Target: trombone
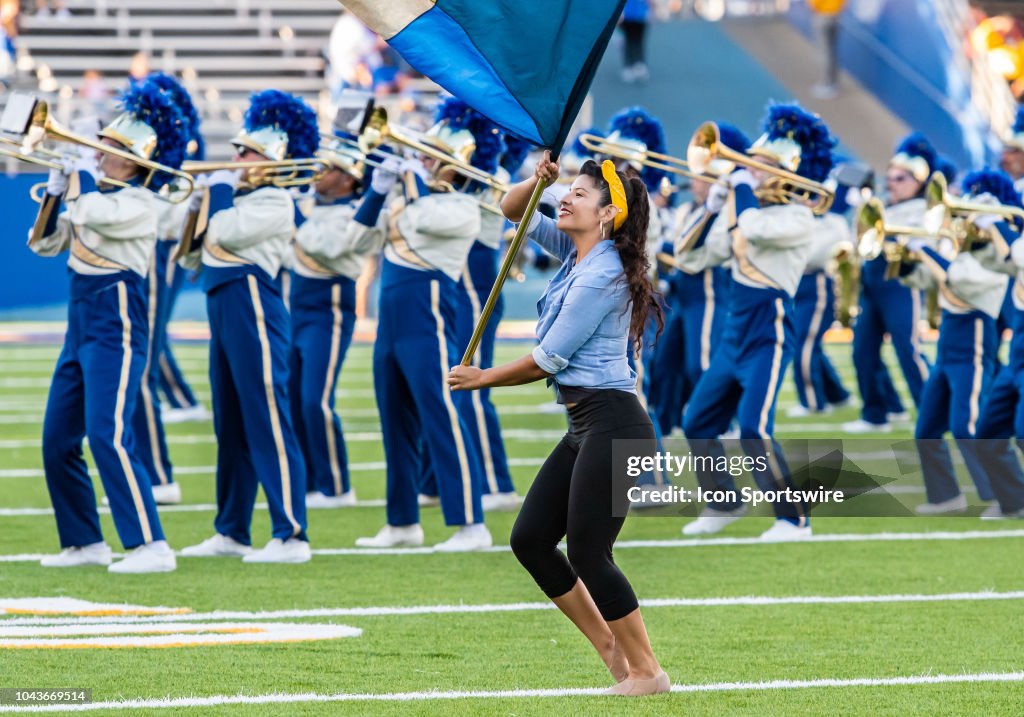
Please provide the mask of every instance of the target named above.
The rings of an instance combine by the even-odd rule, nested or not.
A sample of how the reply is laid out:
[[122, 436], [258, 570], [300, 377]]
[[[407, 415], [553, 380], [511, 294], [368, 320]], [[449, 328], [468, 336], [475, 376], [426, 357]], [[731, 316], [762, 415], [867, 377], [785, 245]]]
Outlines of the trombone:
[[[898, 276], [900, 263], [912, 260], [907, 245], [907, 237], [937, 237], [951, 241], [954, 245], [958, 247], [957, 237], [959, 233], [956, 227], [945, 226], [933, 227], [921, 227], [894, 225], [885, 223], [884, 206], [879, 198], [872, 198], [859, 208], [856, 215], [857, 255], [864, 261], [870, 261], [884, 254], [887, 262], [886, 279], [892, 279]], [[896, 242], [886, 242], [886, 236], [897, 236]]]
[[954, 218], [959, 219], [958, 226], [960, 230], [957, 234], [960, 240], [957, 246], [958, 251], [964, 251], [974, 244], [985, 240], [971, 219], [972, 215], [990, 214], [999, 216], [1012, 226], [1016, 232], [1024, 231], [1024, 210], [1010, 205], [967, 201], [954, 197], [949, 193], [946, 178], [939, 172], [934, 172], [924, 190], [928, 209], [925, 216], [925, 226], [933, 230], [939, 227], [948, 226]]
[[[383, 144], [387, 143], [399, 145], [433, 159], [440, 164], [434, 171], [435, 177], [439, 177], [449, 170], [453, 171], [465, 180], [478, 182], [486, 187], [490, 194], [506, 194], [510, 188], [508, 183], [455, 157], [443, 150], [411, 136], [399, 127], [389, 124], [386, 108], [374, 107], [367, 115], [365, 123], [357, 140], [357, 146], [366, 157]], [[490, 203], [482, 197], [478, 200], [482, 209], [502, 216], [501, 208], [495, 203]], [[433, 186], [449, 191], [454, 188], [451, 182], [437, 180]]]
[[692, 170], [686, 160], [666, 154], [639, 149], [630, 145], [592, 134], [585, 133], [580, 135], [578, 139], [582, 145], [595, 154], [613, 157], [688, 178], [692, 181], [714, 182], [720, 176], [713, 172], [701, 173]]
[[[166, 173], [185, 183], [188, 191], [180, 191], [167, 197], [168, 201], [176, 204], [185, 201], [194, 190], [194, 179], [187, 173], [106, 144], [95, 139], [78, 135], [59, 125], [50, 115], [48, 103], [23, 93], [14, 93], [10, 98], [0, 119], [0, 131], [19, 136], [23, 138], [17, 151], [0, 148], [0, 154], [51, 169], [63, 169], [63, 165], [55, 160], [61, 155], [41, 146], [48, 139], [87, 147], [101, 153], [117, 157], [136, 164], [145, 171], [142, 186], [147, 188], [158, 172]], [[122, 182], [105, 178], [100, 181], [117, 186], [128, 186]], [[5, 137], [2, 144], [13, 145], [19, 143]]]
[[728, 147], [721, 142], [719, 130], [715, 123], [707, 122], [700, 126], [692, 137], [687, 150], [687, 163], [691, 170], [704, 174], [713, 160], [725, 160], [734, 166], [739, 165], [771, 175], [758, 189], [756, 193], [759, 198], [784, 203], [798, 203], [808, 205], [814, 214], [821, 216], [828, 212], [835, 195], [822, 184], [805, 178], [797, 174], [759, 161]]
[[324, 162], [317, 157], [280, 160], [265, 160], [249, 162], [199, 161], [188, 161], [183, 163], [182, 170], [190, 175], [204, 174], [222, 170], [248, 170], [250, 184], [269, 185], [282, 188], [305, 186], [315, 183], [323, 174], [326, 168]]

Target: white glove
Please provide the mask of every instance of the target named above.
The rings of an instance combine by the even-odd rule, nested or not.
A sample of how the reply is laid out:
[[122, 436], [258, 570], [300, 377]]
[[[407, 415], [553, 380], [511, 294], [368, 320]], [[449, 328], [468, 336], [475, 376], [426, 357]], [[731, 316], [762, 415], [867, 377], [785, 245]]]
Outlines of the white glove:
[[97, 159], [94, 152], [87, 155], [72, 155], [65, 157], [61, 160], [63, 167], [63, 173], [67, 176], [79, 172], [84, 172], [91, 175], [95, 178], [98, 174]]
[[994, 225], [1000, 221], [1004, 220], [1004, 217], [993, 214], [983, 214], [974, 216], [973, 222], [978, 229], [983, 230], [991, 229]]
[[397, 182], [403, 163], [397, 156], [391, 156], [386, 159], [380, 167], [374, 169], [371, 180], [371, 188], [375, 193], [386, 196], [390, 192]]
[[756, 190], [760, 183], [748, 169], [741, 169], [731, 173], [728, 177], [729, 185], [734, 188], [743, 185], [749, 186], [752, 190]]
[[206, 192], [206, 186], [201, 186], [197, 182], [188, 201], [188, 210], [192, 213], [199, 211], [201, 205]]
[[927, 240], [921, 237], [914, 237], [910, 238], [906, 245], [908, 249], [915, 252], [919, 252], [928, 245]]
[[716, 214], [720, 212], [724, 207], [730, 191], [729, 186], [720, 182], [716, 182], [710, 186], [705, 203], [705, 208], [709, 213]]
[[218, 184], [225, 184], [231, 187], [232, 189], [236, 187], [241, 178], [242, 170], [229, 170], [224, 169], [217, 170], [208, 174], [207, 185], [212, 186]]
[[857, 209], [865, 203], [869, 195], [866, 195], [863, 189], [859, 187], [849, 187], [846, 192], [845, 199], [846, 203], [852, 208]]
[[430, 174], [420, 159], [416, 158], [411, 158], [403, 161], [400, 167], [400, 173], [412, 172], [417, 175], [420, 179], [426, 182], [430, 179]]
[[56, 196], [62, 196], [67, 189], [68, 185], [68, 176], [63, 170], [54, 168], [49, 170], [48, 180], [46, 186], [46, 190], [49, 195]]

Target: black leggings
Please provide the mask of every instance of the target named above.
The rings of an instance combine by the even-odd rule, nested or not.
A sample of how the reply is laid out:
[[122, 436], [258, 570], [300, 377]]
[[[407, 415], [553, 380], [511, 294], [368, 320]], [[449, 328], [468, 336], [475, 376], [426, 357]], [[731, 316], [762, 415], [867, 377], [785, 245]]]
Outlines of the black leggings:
[[647, 26], [646, 22], [630, 21], [623, 20], [621, 26], [625, 37], [624, 50], [624, 65], [629, 68], [635, 64], [645, 62], [645, 37]]
[[[655, 436], [651, 420], [634, 394], [615, 390], [599, 390], [569, 409], [570, 429], [544, 463], [526, 497], [511, 534], [511, 547], [517, 558], [550, 599], [569, 593], [579, 579], [585, 584], [605, 621], [618, 620], [638, 608], [637, 598], [628, 581], [613, 561], [612, 547], [625, 519], [613, 517], [613, 439], [647, 440], [653, 448]], [[558, 549], [558, 543], [565, 536], [567, 544], [567, 556]]]

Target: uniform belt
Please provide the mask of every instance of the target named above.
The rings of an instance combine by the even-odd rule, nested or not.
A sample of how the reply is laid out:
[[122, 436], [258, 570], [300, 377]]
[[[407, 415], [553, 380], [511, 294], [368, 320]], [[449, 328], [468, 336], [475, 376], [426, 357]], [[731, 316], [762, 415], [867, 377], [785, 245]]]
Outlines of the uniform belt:
[[296, 244], [294, 246], [295, 257], [300, 264], [315, 275], [327, 278], [333, 278], [341, 275], [327, 267], [312, 257], [304, 251], [300, 245]]
[[76, 258], [86, 264], [98, 268], [119, 271], [126, 271], [130, 269], [124, 265], [104, 257], [85, 245], [79, 238], [75, 237], [72, 241], [71, 248], [71, 254]]
[[204, 243], [203, 249], [216, 259], [225, 263], [241, 265], [250, 265], [254, 263], [223, 248], [216, 244], [210, 243]]

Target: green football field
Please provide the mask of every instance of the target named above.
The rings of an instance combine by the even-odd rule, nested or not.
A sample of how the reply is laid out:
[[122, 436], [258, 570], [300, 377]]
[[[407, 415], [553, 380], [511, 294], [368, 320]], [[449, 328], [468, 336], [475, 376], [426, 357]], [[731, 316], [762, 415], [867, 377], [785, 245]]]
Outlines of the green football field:
[[[642, 600], [655, 651], [676, 687], [669, 695], [630, 701], [598, 695], [611, 682], [600, 660], [569, 622], [554, 611], [506, 547], [514, 514], [487, 514], [495, 549], [475, 554], [433, 554], [428, 550], [362, 553], [353, 548], [356, 537], [373, 534], [384, 522], [384, 457], [373, 398], [370, 346], [354, 345], [344, 366], [338, 395], [360, 507], [309, 512], [313, 562], [294, 566], [243, 565], [239, 560], [180, 558], [175, 573], [137, 576], [108, 574], [104, 568], [43, 569], [37, 558], [59, 548], [41, 468], [39, 440], [45, 395], [59, 346], [6, 345], [0, 356], [0, 688], [89, 688], [98, 714], [479, 715], [976, 715], [1018, 717], [1024, 713], [1024, 523], [967, 518], [818, 518], [813, 539], [799, 544], [762, 544], [755, 537], [771, 524], [763, 515], [739, 521], [717, 537], [683, 540], [680, 517], [629, 517], [615, 555]], [[178, 550], [212, 534], [215, 450], [211, 423], [169, 426], [170, 447], [186, 504], [160, 511], [168, 540]], [[564, 430], [564, 417], [541, 409], [552, 397], [542, 384], [495, 391], [518, 489], [524, 494], [538, 466]], [[778, 436], [831, 437], [857, 410], [847, 407], [822, 421], [778, 417]], [[191, 343], [175, 350], [194, 387], [209, 402], [204, 346]], [[422, 515], [428, 546], [450, 535], [436, 507]], [[852, 389], [849, 345], [832, 344], [828, 349]], [[902, 481], [901, 499], [910, 507], [924, 498], [919, 481]], [[253, 534], [259, 545], [270, 537], [266, 509], [257, 508]], [[498, 360], [508, 360], [529, 350], [526, 343], [502, 343]], [[104, 532], [115, 550], [121, 548], [109, 516], [103, 513]], [[782, 408], [795, 402], [789, 375], [779, 400]], [[56, 597], [90, 602], [76, 609], [53, 601]], [[121, 647], [89, 646], [113, 638]], [[136, 606], [122, 616], [111, 605]], [[908, 426], [893, 437], [910, 437]]]

